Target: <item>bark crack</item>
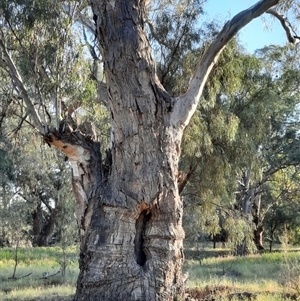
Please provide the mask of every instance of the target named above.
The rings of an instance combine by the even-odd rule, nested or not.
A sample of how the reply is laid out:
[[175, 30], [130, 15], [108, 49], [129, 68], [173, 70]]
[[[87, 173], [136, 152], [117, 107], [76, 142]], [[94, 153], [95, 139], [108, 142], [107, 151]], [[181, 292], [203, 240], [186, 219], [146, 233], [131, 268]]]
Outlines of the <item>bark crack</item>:
[[152, 215], [147, 211], [149, 210], [143, 210], [140, 215], [136, 221], [136, 232], [134, 241], [135, 253], [136, 261], [140, 266], [144, 266], [147, 260], [147, 258], [144, 247], [144, 238], [146, 225], [150, 219]]

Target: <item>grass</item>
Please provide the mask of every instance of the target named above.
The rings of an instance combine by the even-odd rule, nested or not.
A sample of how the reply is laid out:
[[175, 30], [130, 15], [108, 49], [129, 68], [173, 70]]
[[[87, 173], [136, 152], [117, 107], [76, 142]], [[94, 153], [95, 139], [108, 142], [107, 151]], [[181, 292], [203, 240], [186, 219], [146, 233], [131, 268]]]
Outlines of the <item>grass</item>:
[[[205, 252], [196, 253], [190, 252], [194, 256], [189, 256], [185, 263], [184, 271], [189, 273], [187, 284], [187, 293], [196, 300], [218, 300], [223, 301], [246, 300], [269, 301], [300, 300], [300, 273], [298, 268], [300, 261], [300, 253], [297, 251], [268, 253], [243, 257], [236, 257], [230, 256], [223, 249], [217, 250], [206, 249]], [[14, 255], [11, 249], [0, 249], [0, 301], [70, 301], [75, 292], [75, 285], [78, 274], [77, 260], [78, 254], [75, 247], [69, 248], [67, 252], [68, 263], [65, 278], [60, 273], [47, 279], [41, 279], [44, 273], [55, 274], [61, 267], [62, 250], [56, 246], [46, 248], [20, 248], [19, 259], [16, 276], [20, 277], [32, 272], [30, 276], [16, 280], [8, 279], [12, 276], [14, 264]]]
[[[245, 257], [235, 257], [231, 256], [206, 258], [201, 260], [186, 260], [185, 271], [188, 271], [189, 275], [187, 286], [192, 289], [196, 289], [205, 292], [209, 287], [211, 291], [222, 289], [222, 291], [227, 291], [223, 294], [232, 295], [237, 295], [242, 301], [243, 299], [239, 294], [246, 292], [250, 294], [254, 300], [300, 300], [300, 292], [297, 287], [290, 286], [295, 280], [300, 286], [299, 277], [287, 272], [299, 266], [300, 258], [300, 253], [295, 251], [287, 253], [281, 252], [271, 253], [267, 253], [260, 255], [253, 255]], [[229, 300], [224, 297], [219, 300]], [[215, 292], [216, 296], [219, 293]]]
[[[0, 249], [0, 300], [7, 301], [34, 300], [47, 300], [51, 301], [66, 300], [71, 300], [71, 296], [75, 294], [75, 283], [78, 275], [77, 252], [76, 247], [71, 247], [66, 250], [67, 254], [67, 267], [65, 276], [60, 272], [62, 263], [63, 251], [57, 247], [49, 247], [45, 248], [20, 248], [18, 254], [18, 264], [16, 274], [17, 279], [8, 279], [13, 275], [14, 263], [14, 252], [10, 249]], [[43, 278], [46, 272], [49, 275], [54, 275], [47, 278]], [[22, 278], [24, 276], [30, 274], [30, 276]]]
[[43, 285], [39, 287], [32, 287], [20, 289], [16, 289], [7, 294], [3, 292], [0, 292], [0, 300], [5, 301], [11, 301], [30, 300], [41, 301], [39, 300], [48, 301], [56, 301], [61, 300], [68, 301], [72, 300], [72, 298], [75, 292], [75, 288], [74, 285], [69, 285], [65, 284], [59, 286], [55, 285], [48, 287], [46, 287]]

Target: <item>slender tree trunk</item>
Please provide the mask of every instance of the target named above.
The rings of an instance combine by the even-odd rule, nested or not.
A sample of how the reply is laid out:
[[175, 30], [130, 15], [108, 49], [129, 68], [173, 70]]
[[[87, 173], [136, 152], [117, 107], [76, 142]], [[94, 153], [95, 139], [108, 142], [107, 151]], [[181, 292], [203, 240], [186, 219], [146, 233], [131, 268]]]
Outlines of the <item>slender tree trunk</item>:
[[255, 194], [252, 206], [252, 210], [253, 222], [255, 226], [254, 233], [254, 242], [258, 250], [262, 250], [264, 249], [263, 244], [263, 236], [264, 228], [262, 223], [260, 214], [261, 202], [261, 193], [256, 191], [254, 191], [254, 195]]
[[263, 243], [263, 235], [264, 229], [262, 225], [258, 225], [254, 231], [254, 242], [258, 250], [264, 250]]
[[32, 229], [33, 233], [33, 238], [32, 242], [33, 246], [46, 246], [47, 244], [47, 236], [46, 238], [42, 230], [43, 226], [43, 220], [42, 209], [40, 205], [40, 203], [31, 214], [32, 218], [33, 225]]

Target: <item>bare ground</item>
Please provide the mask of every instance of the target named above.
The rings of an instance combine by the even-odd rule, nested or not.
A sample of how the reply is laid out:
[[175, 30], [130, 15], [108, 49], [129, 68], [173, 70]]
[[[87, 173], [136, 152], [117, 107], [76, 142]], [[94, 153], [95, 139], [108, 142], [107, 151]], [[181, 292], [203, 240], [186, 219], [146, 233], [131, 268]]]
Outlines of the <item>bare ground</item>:
[[[201, 290], [197, 288], [186, 289], [185, 301], [217, 301], [222, 298], [226, 298], [229, 300], [235, 299], [233, 300], [250, 301], [255, 301], [260, 293], [251, 293], [243, 291], [239, 292], [235, 288], [224, 286], [214, 287], [210, 287], [208, 286]], [[299, 300], [299, 296], [295, 294], [282, 294], [281, 297], [285, 300], [295, 301]], [[271, 294], [273, 293], [265, 292], [265, 294]]]

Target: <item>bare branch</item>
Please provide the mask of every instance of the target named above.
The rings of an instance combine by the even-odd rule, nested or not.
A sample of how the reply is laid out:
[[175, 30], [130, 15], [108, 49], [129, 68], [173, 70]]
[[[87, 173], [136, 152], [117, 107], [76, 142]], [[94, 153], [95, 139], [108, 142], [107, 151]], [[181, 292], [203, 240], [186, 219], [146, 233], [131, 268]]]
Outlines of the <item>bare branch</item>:
[[190, 85], [187, 91], [182, 97], [176, 98], [171, 118], [171, 121], [174, 126], [186, 127], [195, 111], [198, 104], [208, 77], [219, 56], [228, 43], [238, 32], [242, 28], [252, 21], [254, 19], [258, 17], [277, 4], [278, 4], [279, 0], [261, 0], [251, 7], [241, 12], [232, 18], [231, 21], [227, 22], [216, 38], [207, 49], [197, 66], [196, 71], [190, 83]]
[[28, 115], [32, 117], [34, 123], [38, 130], [41, 134], [46, 134], [46, 130], [42, 123], [38, 114], [34, 106], [29, 97], [26, 89], [24, 85], [21, 77], [15, 65], [6, 48], [3, 37], [4, 37], [3, 33], [1, 30], [0, 43], [0, 48], [2, 51], [2, 57], [7, 67], [11, 78], [14, 84], [20, 93], [26, 104], [26, 108]]
[[9, 277], [8, 279], [13, 280], [17, 280], [25, 278], [33, 274], [32, 273], [32, 272], [29, 273], [22, 276], [16, 277], [17, 276], [13, 277]]
[[286, 33], [287, 38], [290, 43], [294, 44], [298, 43], [300, 39], [297, 35], [293, 35], [292, 32], [293, 30], [290, 24], [286, 18], [273, 9], [270, 9], [265, 12], [272, 15], [279, 20], [282, 26]]
[[47, 279], [56, 275], [60, 273], [60, 270], [52, 274], [50, 274], [47, 272], [43, 273], [43, 276], [38, 278], [39, 279]]

